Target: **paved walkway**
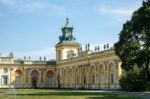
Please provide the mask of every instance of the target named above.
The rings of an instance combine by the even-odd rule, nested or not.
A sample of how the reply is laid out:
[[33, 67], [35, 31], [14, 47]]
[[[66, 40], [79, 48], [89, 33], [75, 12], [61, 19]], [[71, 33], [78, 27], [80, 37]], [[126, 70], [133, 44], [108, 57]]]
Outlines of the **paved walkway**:
[[[150, 92], [131, 92], [123, 91], [109, 90], [72, 90], [72, 92], [102, 92], [111, 93], [118, 94], [131, 96], [140, 97], [144, 97], [146, 99], [150, 99]], [[69, 89], [69, 91], [70, 91], [70, 90]]]
[[132, 95], [130, 96], [135, 96], [144, 97], [146, 99], [150, 99], [150, 92], [122, 92], [123, 94]]

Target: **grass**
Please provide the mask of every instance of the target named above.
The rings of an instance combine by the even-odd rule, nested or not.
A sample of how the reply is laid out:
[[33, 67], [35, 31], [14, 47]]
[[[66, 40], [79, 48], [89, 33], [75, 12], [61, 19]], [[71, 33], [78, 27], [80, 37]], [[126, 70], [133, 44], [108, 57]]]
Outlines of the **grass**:
[[[135, 97], [129, 96], [122, 94], [115, 93], [99, 92], [88, 92], [68, 90], [58, 90], [42, 89], [15, 89], [17, 90], [11, 89], [0, 89], [0, 99], [15, 99], [15, 98], [16, 97], [16, 99], [142, 99], [144, 98], [139, 97]], [[15, 92], [16, 94], [16, 96], [14, 94]]]

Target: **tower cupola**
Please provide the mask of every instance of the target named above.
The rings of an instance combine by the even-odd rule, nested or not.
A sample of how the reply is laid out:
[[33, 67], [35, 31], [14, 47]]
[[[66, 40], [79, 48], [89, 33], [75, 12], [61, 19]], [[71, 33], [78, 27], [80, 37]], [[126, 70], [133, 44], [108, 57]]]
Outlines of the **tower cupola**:
[[69, 18], [66, 18], [66, 22], [65, 26], [60, 30], [62, 30], [62, 34], [63, 35], [59, 36], [59, 41], [56, 45], [55, 48], [56, 46], [56, 60], [59, 61], [75, 57], [79, 56], [78, 55], [78, 49], [80, 48], [80, 44], [78, 43], [73, 35], [73, 27], [71, 26], [69, 26]]
[[75, 40], [75, 38], [73, 36], [73, 27], [69, 26], [69, 18], [66, 18], [66, 23], [64, 27], [62, 29], [62, 36], [59, 37], [59, 43], [64, 42], [74, 42]]

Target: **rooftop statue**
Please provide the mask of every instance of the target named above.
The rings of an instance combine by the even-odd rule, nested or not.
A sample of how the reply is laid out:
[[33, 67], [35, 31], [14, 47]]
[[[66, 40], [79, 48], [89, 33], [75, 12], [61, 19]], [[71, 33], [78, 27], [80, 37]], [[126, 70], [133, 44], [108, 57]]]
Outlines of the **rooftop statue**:
[[66, 21], [66, 23], [65, 28], [69, 23], [69, 18], [67, 16]]
[[12, 51], [9, 55], [10, 58], [14, 58], [13, 52]]

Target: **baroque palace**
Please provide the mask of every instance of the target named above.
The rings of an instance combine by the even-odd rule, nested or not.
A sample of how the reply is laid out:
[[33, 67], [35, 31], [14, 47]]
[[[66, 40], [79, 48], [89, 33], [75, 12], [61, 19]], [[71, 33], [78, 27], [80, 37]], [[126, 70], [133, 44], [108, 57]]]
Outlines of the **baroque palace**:
[[14, 59], [12, 52], [8, 57], [1, 57], [0, 55], [0, 88], [73, 88], [80, 89], [78, 88], [93, 89], [116, 89], [120, 88], [119, 83], [119, 79], [122, 73], [121, 67], [121, 63], [119, 59], [115, 54], [113, 48], [108, 48], [108, 46], [105, 46], [106, 49], [102, 51], [99, 50], [99, 47], [96, 48], [95, 51], [90, 50], [89, 46], [91, 45], [87, 44], [85, 50], [83, 51], [81, 46], [80, 43], [78, 43], [73, 35], [73, 27], [69, 26], [69, 20], [67, 17], [66, 24], [62, 29], [62, 34], [59, 38], [59, 42], [55, 45], [56, 51], [56, 61], [52, 60], [53, 61], [46, 61], [46, 59], [36, 61], [24, 58], [25, 59], [21, 60]]

